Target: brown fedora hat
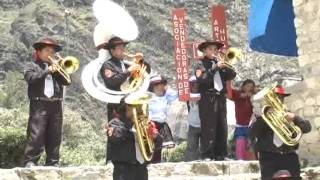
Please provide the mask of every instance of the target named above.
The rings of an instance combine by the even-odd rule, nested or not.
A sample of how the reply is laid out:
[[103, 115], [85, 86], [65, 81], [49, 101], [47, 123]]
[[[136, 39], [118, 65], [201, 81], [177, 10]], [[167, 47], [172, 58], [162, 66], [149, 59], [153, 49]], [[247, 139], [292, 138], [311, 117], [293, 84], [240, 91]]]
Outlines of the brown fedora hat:
[[55, 51], [57, 52], [62, 50], [62, 46], [57, 43], [57, 42], [52, 39], [48, 38], [44, 38], [46, 39], [43, 39], [39, 41], [34, 43], [33, 45], [34, 49], [38, 50], [44, 48], [46, 46], [50, 46], [54, 47]]
[[204, 50], [204, 49], [211, 45], [213, 45], [217, 47], [219, 49], [223, 47], [224, 45], [225, 44], [215, 41], [206, 41], [202, 43], [198, 46], [198, 51], [199, 49], [202, 53]]
[[111, 38], [106, 45], [107, 49], [112, 49], [114, 47], [118, 45], [123, 45], [121, 44], [126, 45], [130, 42], [126, 41], [125, 41], [120, 38], [116, 36], [112, 38]]

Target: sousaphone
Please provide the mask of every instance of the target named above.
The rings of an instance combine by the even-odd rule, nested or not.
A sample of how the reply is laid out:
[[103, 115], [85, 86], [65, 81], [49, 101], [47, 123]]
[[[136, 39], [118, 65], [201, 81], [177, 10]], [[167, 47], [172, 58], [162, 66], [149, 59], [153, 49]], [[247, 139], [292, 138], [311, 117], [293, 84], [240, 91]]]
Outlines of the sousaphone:
[[[100, 43], [106, 43], [110, 39], [115, 36], [117, 36], [127, 41], [131, 41], [137, 38], [138, 34], [138, 28], [134, 20], [127, 11], [117, 4], [109, 0], [96, 0], [93, 4], [93, 12], [99, 23], [95, 28], [94, 33], [94, 39], [96, 46]], [[83, 86], [88, 93], [93, 97], [101, 101], [109, 103], [119, 103], [122, 98], [133, 91], [116, 91], [108, 89], [104, 84], [99, 78], [100, 70], [103, 63], [110, 58], [110, 54], [107, 50], [101, 49], [99, 52], [99, 57], [93, 60], [86, 65], [82, 72], [81, 78]], [[144, 78], [143, 82], [139, 88], [137, 88], [136, 92], [146, 92], [149, 86], [149, 74], [146, 72], [143, 74]], [[125, 61], [125, 63], [130, 65], [133, 62]]]

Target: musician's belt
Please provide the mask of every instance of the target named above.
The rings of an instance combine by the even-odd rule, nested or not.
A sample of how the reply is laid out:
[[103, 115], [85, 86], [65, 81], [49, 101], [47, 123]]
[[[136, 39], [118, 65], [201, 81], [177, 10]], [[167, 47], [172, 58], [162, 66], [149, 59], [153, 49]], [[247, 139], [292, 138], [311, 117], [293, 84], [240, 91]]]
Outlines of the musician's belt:
[[51, 102], [60, 101], [64, 100], [62, 98], [58, 98], [52, 97], [54, 98], [40, 97], [34, 97], [32, 98], [31, 99], [31, 100], [40, 101], [46, 101]]
[[218, 96], [226, 94], [225, 93], [220, 91], [220, 92], [214, 89], [209, 89], [205, 91], [206, 94], [211, 95], [215, 95]]

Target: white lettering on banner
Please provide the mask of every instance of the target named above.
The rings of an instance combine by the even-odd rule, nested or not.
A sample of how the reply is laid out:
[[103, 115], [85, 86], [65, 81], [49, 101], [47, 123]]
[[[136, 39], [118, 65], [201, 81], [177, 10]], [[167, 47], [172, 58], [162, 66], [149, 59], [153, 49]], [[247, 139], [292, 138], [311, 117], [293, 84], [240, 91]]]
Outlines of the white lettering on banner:
[[175, 46], [175, 59], [177, 78], [177, 86], [179, 95], [179, 99], [184, 101], [189, 100], [189, 96], [190, 92], [188, 80], [188, 66], [187, 51], [187, 47], [185, 42], [187, 42], [187, 36], [184, 13], [185, 15], [185, 13], [184, 9], [177, 9], [173, 11], [173, 34], [175, 42], [174, 44]]

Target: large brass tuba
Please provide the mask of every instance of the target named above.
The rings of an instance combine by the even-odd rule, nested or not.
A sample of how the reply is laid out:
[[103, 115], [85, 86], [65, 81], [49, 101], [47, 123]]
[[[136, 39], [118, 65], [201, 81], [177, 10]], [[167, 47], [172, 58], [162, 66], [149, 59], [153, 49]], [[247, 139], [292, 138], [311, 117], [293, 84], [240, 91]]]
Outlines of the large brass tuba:
[[[104, 41], [97, 44], [105, 43], [114, 36], [117, 36], [127, 41], [135, 40], [138, 35], [138, 28], [134, 20], [128, 12], [116, 3], [112, 1], [108, 0], [96, 0], [93, 4], [93, 11], [95, 16], [99, 22], [95, 28], [94, 35], [94, 41], [99, 41], [99, 39], [103, 39]], [[81, 78], [83, 86], [88, 93], [93, 97], [101, 101], [109, 103], [120, 103], [121, 99], [130, 93], [138, 91], [146, 92], [149, 86], [149, 73], [140, 73], [142, 77], [142, 82], [137, 82], [134, 88], [129, 88], [119, 91], [112, 90], [107, 88], [104, 84], [99, 77], [99, 71], [101, 68], [103, 63], [108, 60], [111, 56], [106, 50], [100, 49], [98, 58], [89, 62], [84, 68], [82, 72]], [[130, 65], [135, 62], [124, 61], [125, 64]], [[119, 23], [119, 19], [113, 17], [121, 17], [121, 23]]]
[[64, 79], [69, 83], [71, 83], [71, 81], [70, 74], [71, 74], [77, 71], [79, 68], [80, 63], [78, 59], [72, 56], [68, 56], [64, 58], [58, 55], [56, 55], [52, 57], [50, 55], [48, 58], [50, 62], [51, 63], [56, 65], [58, 69], [57, 72], [61, 74]]
[[150, 121], [148, 117], [148, 106], [147, 101], [151, 98], [151, 94], [147, 93], [141, 93], [139, 94], [132, 94], [128, 96], [125, 100], [128, 105], [129, 103], [129, 107], [132, 111], [133, 117], [132, 119], [134, 123], [134, 127], [136, 131], [136, 138], [139, 144], [140, 150], [143, 157], [145, 161], [151, 161], [152, 158], [154, 153], [155, 147], [154, 141], [153, 138], [148, 135], [148, 129]]
[[[99, 71], [103, 63], [109, 59], [110, 55], [108, 51], [100, 48], [98, 58], [89, 62], [83, 69], [81, 78], [83, 86], [90, 96], [107, 103], [119, 103], [124, 97], [126, 103], [129, 104], [133, 114], [134, 127], [136, 131], [136, 138], [139, 144], [141, 154], [146, 161], [150, 161], [154, 150], [154, 146], [153, 139], [148, 136], [147, 129], [149, 123], [148, 114], [147, 100], [150, 99], [150, 94], [145, 94], [149, 86], [150, 79], [149, 75], [145, 70], [139, 72], [139, 78], [130, 82], [130, 88], [119, 91], [109, 89], [103, 84], [99, 78]], [[114, 36], [117, 36], [128, 41], [134, 40], [138, 35], [138, 28], [133, 18], [122, 7], [110, 0], [95, 0], [93, 7], [94, 14], [100, 23], [95, 28], [94, 35], [94, 39], [96, 46], [108, 42], [108, 40]], [[125, 61], [128, 66], [136, 62]], [[121, 22], [119, 24], [119, 17]]]
[[273, 131], [286, 145], [291, 146], [297, 145], [302, 135], [301, 129], [292, 122], [290, 122], [286, 119], [287, 113], [285, 105], [281, 102], [274, 90], [276, 86], [277, 85], [273, 85], [272, 88], [266, 88], [261, 91], [262, 94], [267, 105], [265, 105], [262, 109], [262, 117], [264, 120]]

